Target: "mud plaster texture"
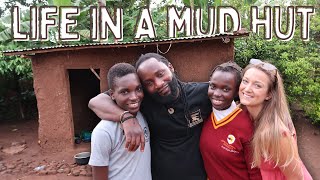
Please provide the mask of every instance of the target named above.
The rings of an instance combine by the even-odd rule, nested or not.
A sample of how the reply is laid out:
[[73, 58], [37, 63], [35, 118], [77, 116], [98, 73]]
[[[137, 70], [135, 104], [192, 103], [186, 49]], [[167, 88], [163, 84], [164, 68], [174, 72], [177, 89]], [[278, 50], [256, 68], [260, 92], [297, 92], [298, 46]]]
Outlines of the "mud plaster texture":
[[[134, 63], [142, 53], [157, 52], [157, 46], [154, 45], [134, 47], [85, 49], [79, 50], [57, 51], [40, 54], [35, 54], [32, 58], [32, 67], [34, 79], [34, 86], [39, 114], [38, 142], [42, 151], [49, 152], [57, 152], [74, 146], [74, 122], [72, 112], [72, 108], [70, 88], [69, 75], [68, 70], [73, 69], [99, 69], [100, 75], [100, 91], [102, 92], [108, 89], [106, 76], [109, 68], [116, 63], [123, 62]], [[189, 42], [173, 44], [162, 44], [158, 47], [162, 52], [166, 52], [170, 46], [170, 48], [167, 54], [163, 55], [171, 61], [180, 79], [184, 81], [208, 81], [209, 73], [216, 65], [234, 59], [234, 46], [233, 39], [228, 43], [223, 43], [221, 39], [216, 39], [199, 42]], [[91, 87], [87, 87], [88, 89], [79, 89], [79, 91], [86, 91]]]

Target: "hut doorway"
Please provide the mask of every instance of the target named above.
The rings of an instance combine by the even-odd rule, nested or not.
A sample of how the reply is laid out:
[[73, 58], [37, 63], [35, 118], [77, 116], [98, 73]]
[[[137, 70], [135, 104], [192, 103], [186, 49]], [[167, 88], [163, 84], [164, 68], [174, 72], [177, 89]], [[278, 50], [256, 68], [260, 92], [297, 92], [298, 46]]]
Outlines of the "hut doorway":
[[[90, 69], [68, 69], [69, 77], [70, 89], [72, 109], [74, 129], [74, 134], [80, 134], [84, 131], [92, 131], [95, 126], [97, 125], [100, 120], [88, 107], [88, 103], [90, 99], [100, 93], [100, 80], [92, 73]], [[94, 70], [99, 74], [99, 68]]]

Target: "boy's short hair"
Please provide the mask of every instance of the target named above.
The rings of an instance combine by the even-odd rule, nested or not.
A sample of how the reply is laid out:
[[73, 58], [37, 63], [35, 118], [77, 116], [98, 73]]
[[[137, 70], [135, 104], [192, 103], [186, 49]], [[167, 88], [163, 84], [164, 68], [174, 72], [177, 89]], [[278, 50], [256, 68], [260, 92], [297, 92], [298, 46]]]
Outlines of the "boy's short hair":
[[116, 78], [120, 78], [124, 76], [132, 73], [136, 73], [136, 70], [134, 66], [130, 64], [126, 63], [118, 63], [114, 65], [109, 69], [107, 77], [109, 90], [110, 89], [113, 89], [115, 85], [115, 82]]

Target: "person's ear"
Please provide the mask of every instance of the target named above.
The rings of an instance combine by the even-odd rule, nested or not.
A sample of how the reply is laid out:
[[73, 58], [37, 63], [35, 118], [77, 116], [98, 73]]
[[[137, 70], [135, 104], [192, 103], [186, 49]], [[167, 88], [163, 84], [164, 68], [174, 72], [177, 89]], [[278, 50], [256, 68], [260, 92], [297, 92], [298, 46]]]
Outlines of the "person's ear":
[[267, 101], [271, 99], [272, 97], [273, 96], [269, 95], [264, 99]]
[[174, 73], [174, 67], [173, 66], [169, 61], [168, 66], [170, 70], [170, 71]]
[[112, 100], [115, 100], [114, 93], [114, 92], [111, 88], [109, 91], [109, 94]]

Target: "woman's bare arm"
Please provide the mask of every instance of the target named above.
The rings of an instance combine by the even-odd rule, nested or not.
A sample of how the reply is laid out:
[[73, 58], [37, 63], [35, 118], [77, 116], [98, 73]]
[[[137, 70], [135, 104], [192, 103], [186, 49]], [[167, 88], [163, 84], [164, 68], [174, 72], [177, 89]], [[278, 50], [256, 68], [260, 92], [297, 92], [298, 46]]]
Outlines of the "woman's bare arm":
[[[280, 167], [281, 170], [288, 180], [303, 180], [302, 163], [298, 153], [298, 148], [295, 140], [293, 135], [286, 133], [285, 137], [282, 138], [280, 142], [281, 146], [280, 161], [281, 165], [285, 163], [285, 160], [290, 153], [289, 152], [293, 151], [294, 155], [293, 160], [285, 167]], [[293, 149], [289, 148], [291, 147], [289, 141], [292, 141], [294, 145]]]

